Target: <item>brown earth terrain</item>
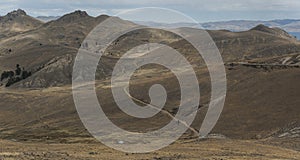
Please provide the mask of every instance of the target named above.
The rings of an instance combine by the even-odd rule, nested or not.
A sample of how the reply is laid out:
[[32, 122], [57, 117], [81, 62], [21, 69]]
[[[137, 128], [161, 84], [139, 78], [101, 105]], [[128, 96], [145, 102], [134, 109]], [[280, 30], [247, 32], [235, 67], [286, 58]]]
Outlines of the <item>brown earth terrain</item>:
[[[129, 131], [144, 132], [159, 129], [171, 120], [171, 116], [176, 114], [180, 100], [180, 89], [173, 73], [167, 69], [154, 65], [146, 66], [136, 71], [130, 82], [130, 96], [139, 104], [150, 104], [148, 89], [154, 84], [162, 84], [166, 89], [169, 96], [163, 111], [149, 119], [139, 119], [131, 117], [122, 112], [115, 103], [111, 94], [110, 77], [114, 65], [123, 54], [131, 48], [141, 44], [150, 43], [159, 43], [171, 46], [184, 55], [193, 66], [196, 72], [201, 92], [201, 99], [198, 113], [190, 129], [176, 142], [170, 146], [159, 151], [147, 154], [127, 154], [110, 149], [95, 141], [83, 126], [77, 114], [73, 100], [71, 84], [72, 80], [72, 69], [75, 56], [85, 37], [95, 26], [109, 17], [105, 15], [94, 17], [89, 16], [86, 12], [78, 11], [68, 14], [56, 20], [45, 23], [30, 17], [23, 10], [18, 10], [0, 18], [0, 63], [0, 74], [4, 71], [14, 71], [17, 63], [26, 70], [31, 72], [30, 76], [19, 80], [7, 87], [4, 86], [9, 82], [8, 78], [1, 80], [0, 98], [0, 159], [151, 159], [155, 160], [182, 159], [300, 159], [300, 118], [299, 98], [300, 92], [300, 42], [279, 28], [274, 29], [261, 25], [244, 32], [231, 32], [223, 30], [215, 31], [208, 31], [220, 51], [225, 64], [227, 76], [227, 94], [224, 109], [217, 124], [207, 139], [198, 141], [193, 132], [198, 132], [208, 107], [211, 89], [209, 74], [203, 61], [191, 46], [183, 39], [169, 32], [153, 29], [147, 29], [131, 32], [121, 37], [109, 46], [98, 66], [96, 86], [97, 95], [102, 107], [106, 114], [116, 125]], [[122, 20], [116, 17], [111, 17], [116, 20], [113, 28], [117, 30], [119, 26], [136, 26], [131, 22]], [[179, 28], [195, 32], [199, 29]], [[7, 31], [7, 27], [14, 30]]]
[[134, 160], [205, 160], [259, 160], [263, 159], [266, 160], [277, 159], [296, 160], [300, 158], [299, 151], [283, 148], [277, 146], [265, 144], [259, 141], [223, 140], [217, 140], [213, 139], [211, 140], [185, 142], [187, 141], [179, 141], [161, 150], [155, 152], [144, 154], [136, 154], [119, 152], [97, 143], [92, 143], [88, 144], [84, 143], [66, 144], [56, 144], [34, 143], [23, 143], [7, 141], [0, 141], [0, 142], [7, 147], [1, 148], [0, 157], [2, 159], [21, 159], [19, 160], [28, 159], [35, 159], [39, 160], [46, 159], [56, 159], [75, 160], [96, 159], [115, 160], [117, 159]]

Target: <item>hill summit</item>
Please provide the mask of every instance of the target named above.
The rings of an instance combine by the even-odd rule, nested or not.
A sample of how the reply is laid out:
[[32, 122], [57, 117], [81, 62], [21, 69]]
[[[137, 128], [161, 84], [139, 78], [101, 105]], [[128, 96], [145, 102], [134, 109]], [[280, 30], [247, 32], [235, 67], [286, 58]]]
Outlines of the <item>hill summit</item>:
[[258, 31], [270, 34], [283, 38], [289, 38], [294, 39], [296, 38], [290, 35], [290, 34], [283, 30], [279, 28], [271, 28], [262, 24], [260, 24], [250, 30], [254, 31]]
[[20, 9], [16, 10], [15, 10], [7, 14], [9, 16], [14, 16], [27, 15], [27, 14], [24, 10]]
[[65, 15], [58, 19], [58, 21], [63, 22], [72, 22], [87, 18], [91, 18], [86, 11], [76, 10], [78, 11], [75, 11], [71, 13]]
[[20, 9], [16, 10], [15, 10], [11, 12], [4, 16], [0, 16], [0, 22], [3, 23], [8, 21], [12, 21], [16, 18], [22, 16], [27, 16], [27, 14], [24, 10]]
[[11, 12], [4, 16], [0, 16], [0, 33], [4, 35], [6, 35], [18, 33], [34, 29], [44, 23], [32, 17], [27, 15], [27, 14], [24, 10], [20, 9], [19, 9]]

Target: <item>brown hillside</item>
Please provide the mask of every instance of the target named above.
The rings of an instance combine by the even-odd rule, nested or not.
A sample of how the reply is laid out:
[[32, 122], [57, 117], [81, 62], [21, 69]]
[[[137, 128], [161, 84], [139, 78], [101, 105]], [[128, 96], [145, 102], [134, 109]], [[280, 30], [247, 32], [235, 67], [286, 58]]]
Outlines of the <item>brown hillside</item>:
[[[44, 23], [40, 21], [27, 15], [26, 12], [20, 9], [17, 10], [13, 11], [4, 16], [0, 16], [0, 30], [1, 36], [3, 33], [6, 37], [7, 36], [17, 33], [24, 32], [30, 30], [35, 29]], [[0, 38], [4, 38], [2, 37], [0, 37]]]
[[[39, 27], [5, 38], [0, 39], [0, 71], [14, 70], [17, 63], [33, 72], [31, 76], [14, 84], [10, 87], [0, 87], [0, 138], [29, 141], [70, 142], [79, 138], [83, 141], [90, 136], [80, 121], [74, 106], [71, 87], [72, 68], [77, 51], [85, 37], [96, 25], [105, 20], [108, 16], [91, 17], [85, 12], [77, 11], [66, 15], [57, 20], [43, 24]], [[299, 79], [300, 43], [287, 35], [281, 30], [259, 26], [251, 30], [243, 32], [215, 31], [208, 31], [218, 47], [225, 62], [228, 82], [228, 91], [224, 110], [218, 123], [213, 132], [233, 139], [278, 139], [282, 133], [288, 132], [297, 138], [297, 134], [292, 134], [292, 130], [299, 126], [300, 103], [299, 98], [300, 90]], [[115, 124], [131, 131], [143, 132], [156, 129], [170, 122], [170, 118], [161, 112], [151, 119], [141, 119], [133, 118], [120, 111], [113, 100], [110, 88], [110, 76], [113, 67], [122, 54], [137, 45], [153, 42], [169, 45], [181, 52], [193, 65], [199, 79], [199, 86], [201, 90], [201, 102], [198, 115], [192, 126], [197, 131], [206, 112], [210, 94], [210, 79], [206, 67], [197, 53], [186, 41], [171, 33], [155, 29], [147, 29], [131, 32], [121, 37], [109, 47], [99, 65], [96, 85], [98, 96], [104, 110]], [[164, 109], [171, 114], [176, 114], [180, 98], [180, 90], [174, 76], [169, 70], [153, 65], [149, 65], [136, 72], [131, 81], [130, 94], [145, 103], [149, 103], [148, 88], [152, 85], [158, 83], [162, 84], [166, 87], [169, 98]], [[112, 29], [116, 30], [122, 25], [134, 26], [134, 23], [125, 21], [113, 16], [115, 20]], [[183, 138], [191, 138], [192, 133], [189, 129]], [[189, 29], [191, 35], [199, 29]], [[111, 36], [106, 33], [98, 33], [102, 36]]]

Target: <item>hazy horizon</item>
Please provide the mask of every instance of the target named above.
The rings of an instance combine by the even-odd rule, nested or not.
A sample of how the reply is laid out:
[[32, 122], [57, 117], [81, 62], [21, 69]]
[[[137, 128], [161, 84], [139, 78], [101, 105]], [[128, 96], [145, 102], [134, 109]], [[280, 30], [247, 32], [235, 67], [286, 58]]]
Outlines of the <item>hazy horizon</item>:
[[[20, 9], [25, 11], [27, 15], [28, 15], [35, 18], [44, 17], [61, 17], [67, 14], [74, 13], [72, 12], [79, 11], [83, 11], [87, 12], [89, 16], [96, 17], [102, 15], [114, 16], [117, 14], [113, 15], [105, 13], [100, 14], [96, 15], [92, 15], [88, 13], [90, 12], [87, 10], [76, 9], [72, 11], [64, 13], [60, 15], [33, 15], [29, 12], [26, 10], [22, 8], [16, 8], [14, 9], [13, 9], [4, 14], [0, 14], [0, 16], [4, 16], [11, 12], [16, 11]], [[252, 21], [254, 22], [259, 21], [264, 22], [268, 21], [285, 20], [300, 20], [300, 18], [280, 18], [278, 19], [270, 19], [266, 20], [260, 19], [234, 19], [222, 20], [208, 21], [198, 22], [200, 23], [223, 22], [246, 21]], [[151, 22], [158, 23], [160, 22], [152, 21], [147, 21], [137, 20], [138, 23], [138, 21], [145, 22]], [[172, 22], [175, 23], [189, 23], [184, 21], [180, 21], [178, 22]], [[171, 24], [173, 23], [168, 23]], [[128, 10], [130, 10], [129, 8]], [[166, 24], [168, 24], [167, 22]]]
[[49, 0], [43, 1], [29, 0], [25, 1], [17, 0], [11, 0], [4, 2], [0, 2], [0, 14], [2, 16], [11, 11], [19, 8], [25, 10], [30, 15], [34, 17], [41, 16], [61, 16], [76, 10], [82, 10], [87, 11], [88, 14], [92, 16], [97, 16], [102, 14], [115, 15], [126, 10], [144, 7], [157, 7], [166, 8], [178, 11], [191, 17], [200, 23], [207, 22], [238, 20], [260, 20], [264, 21], [282, 19], [299, 19], [300, 15], [299, 9], [300, 5], [300, 1], [294, 0], [285, 1], [273, 0], [266, 2], [257, 0], [253, 0], [245, 2], [236, 0], [216, 0], [210, 1], [206, 0], [196, 1], [171, 0], [161, 1], [156, 0], [148, 1], [150, 0], [131, 1], [127, 0], [101, 1], [91, 0], [81, 1], [83, 0], [67, 1]]

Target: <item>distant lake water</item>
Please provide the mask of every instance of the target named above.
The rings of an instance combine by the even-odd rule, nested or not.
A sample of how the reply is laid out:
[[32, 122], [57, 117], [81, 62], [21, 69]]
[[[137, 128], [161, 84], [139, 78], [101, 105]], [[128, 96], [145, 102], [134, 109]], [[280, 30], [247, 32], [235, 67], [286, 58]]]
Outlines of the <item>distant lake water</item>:
[[289, 34], [290, 34], [297, 37], [298, 40], [300, 40], [300, 32], [289, 32]]

